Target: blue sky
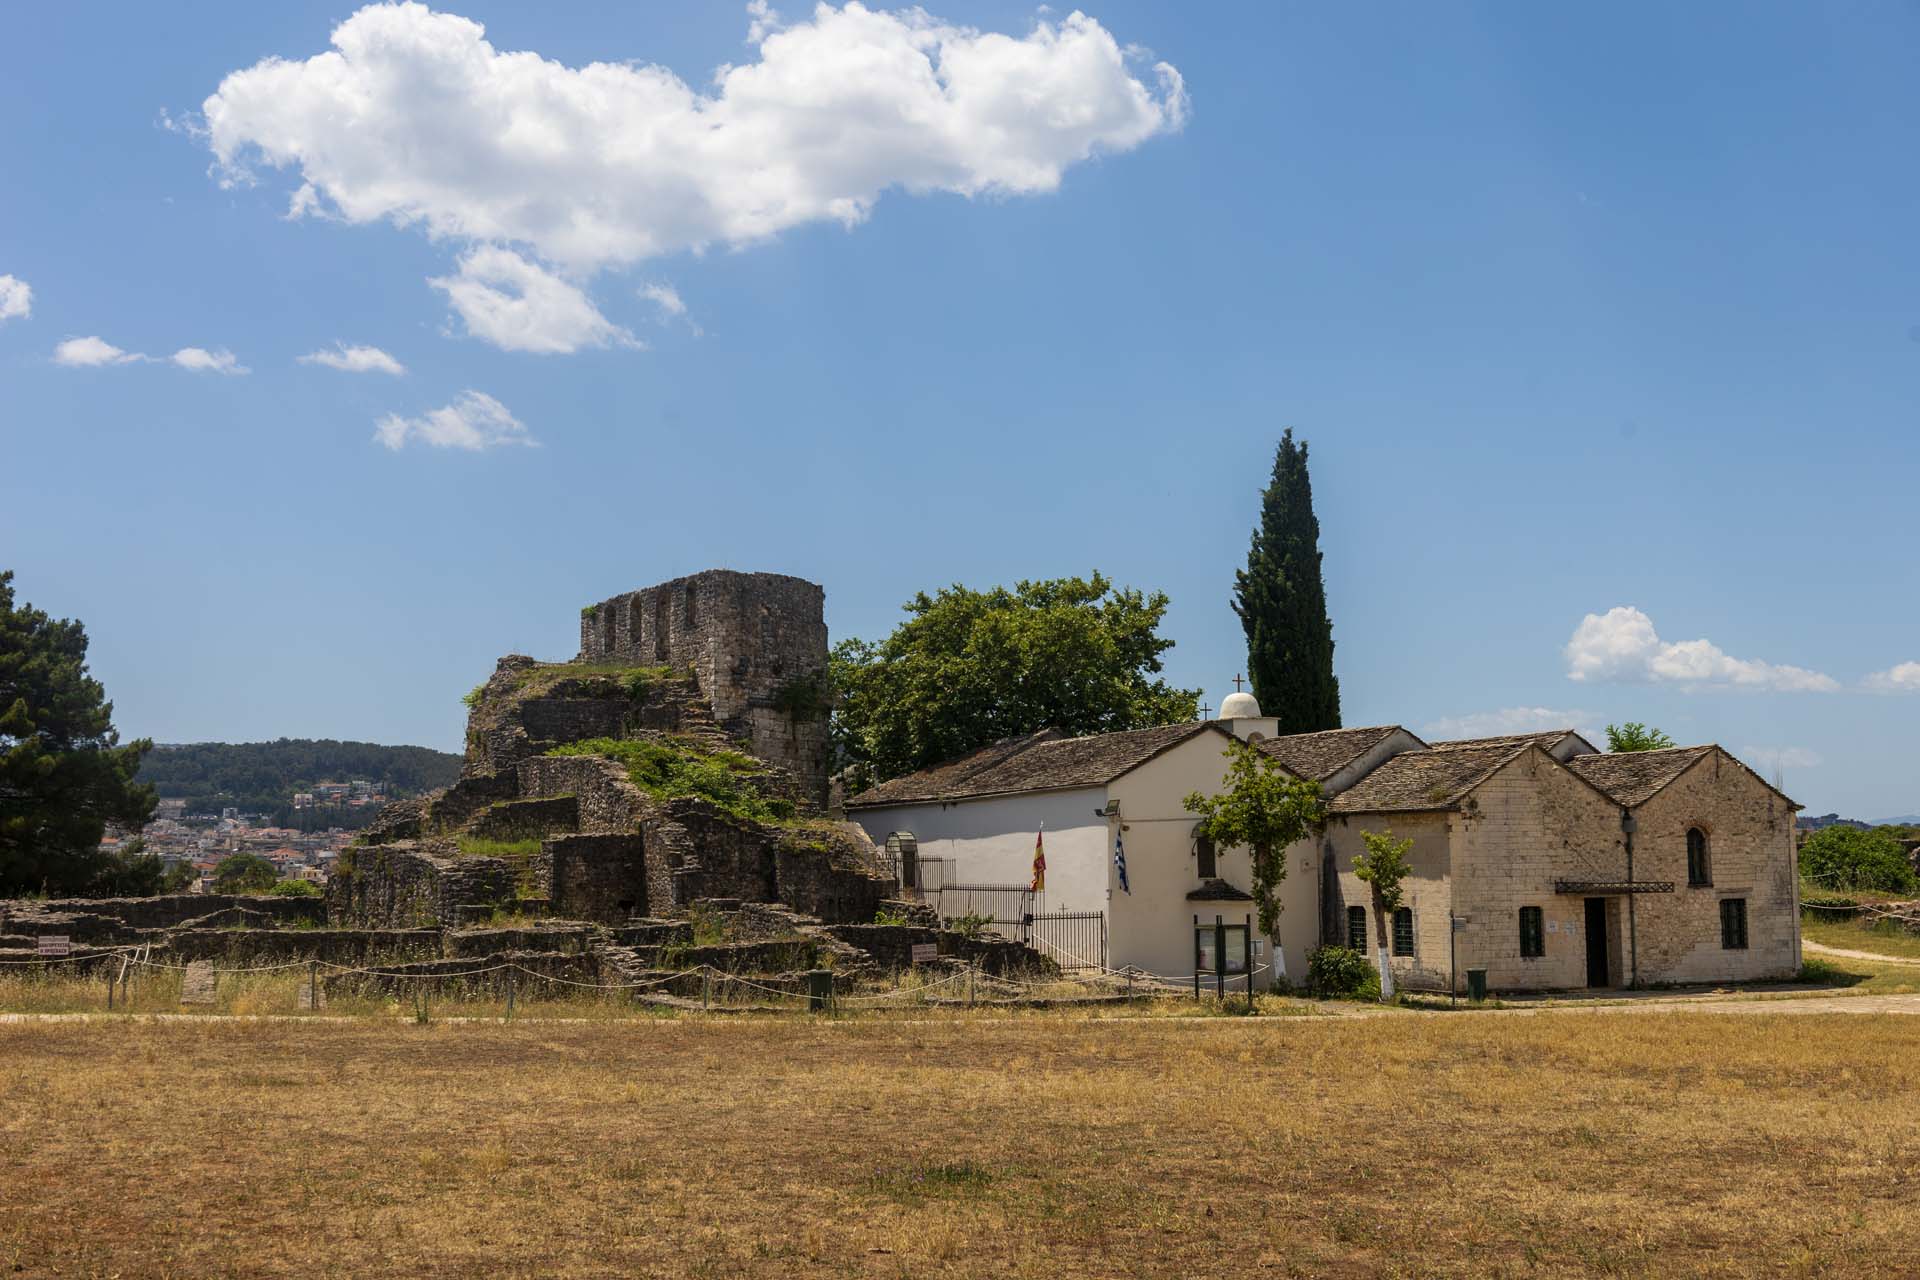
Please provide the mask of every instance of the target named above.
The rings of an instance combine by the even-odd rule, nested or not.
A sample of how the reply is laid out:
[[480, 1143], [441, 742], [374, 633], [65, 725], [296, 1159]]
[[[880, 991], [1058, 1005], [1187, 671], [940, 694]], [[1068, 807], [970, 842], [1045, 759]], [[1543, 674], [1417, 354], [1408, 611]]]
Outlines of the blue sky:
[[[1099, 570], [1172, 596], [1170, 676], [1218, 701], [1245, 655], [1228, 599], [1281, 428], [1309, 439], [1348, 723], [1403, 722], [1421, 733], [1635, 718], [1740, 752], [1811, 808], [1878, 817], [1920, 811], [1911, 743], [1920, 697], [1913, 493], [1920, 490], [1920, 181], [1911, 152], [1920, 103], [1920, 9], [1912, 5], [1096, 5], [1081, 22], [1019, 4], [929, 3], [944, 32], [877, 15], [686, 4], [453, 7], [490, 41], [444, 16], [307, 4], [9, 10], [0, 173], [0, 558], [25, 600], [86, 623], [123, 732], [168, 741], [330, 735], [458, 748], [464, 692], [506, 651], [568, 656], [580, 603], [708, 566], [793, 572], [825, 584], [832, 633], [878, 638], [916, 589]], [[360, 346], [384, 353], [404, 374], [299, 361]], [[354, 56], [309, 64], [348, 19], [367, 38]]]

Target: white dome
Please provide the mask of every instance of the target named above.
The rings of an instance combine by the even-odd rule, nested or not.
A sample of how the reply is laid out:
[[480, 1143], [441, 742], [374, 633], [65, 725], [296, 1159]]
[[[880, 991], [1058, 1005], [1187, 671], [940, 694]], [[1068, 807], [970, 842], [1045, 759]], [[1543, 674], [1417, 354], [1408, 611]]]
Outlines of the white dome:
[[1262, 714], [1258, 703], [1253, 694], [1243, 691], [1237, 691], [1224, 698], [1218, 718], [1225, 720], [1245, 718], [1260, 718]]

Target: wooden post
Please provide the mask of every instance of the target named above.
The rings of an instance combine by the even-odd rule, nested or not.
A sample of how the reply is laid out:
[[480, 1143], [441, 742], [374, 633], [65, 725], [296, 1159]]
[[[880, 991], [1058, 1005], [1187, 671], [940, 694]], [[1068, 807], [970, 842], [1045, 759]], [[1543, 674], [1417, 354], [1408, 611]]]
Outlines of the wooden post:
[[969, 1010], [975, 1007], [975, 978], [979, 964], [975, 961], [969, 967], [968, 1004]]
[[510, 967], [507, 971], [507, 987], [506, 1016], [509, 1021], [513, 1018], [515, 1010], [516, 990], [515, 970]]
[[107, 1010], [112, 1011], [114, 1007], [114, 990], [117, 977], [110, 967], [106, 970], [107, 982]]
[[321, 1006], [317, 982], [317, 976], [318, 964], [317, 960], [310, 960], [309, 991], [309, 1007], [311, 1011], [317, 1012]]
[[712, 981], [712, 970], [710, 965], [703, 965], [703, 997], [702, 1002], [703, 1012], [709, 1011]]

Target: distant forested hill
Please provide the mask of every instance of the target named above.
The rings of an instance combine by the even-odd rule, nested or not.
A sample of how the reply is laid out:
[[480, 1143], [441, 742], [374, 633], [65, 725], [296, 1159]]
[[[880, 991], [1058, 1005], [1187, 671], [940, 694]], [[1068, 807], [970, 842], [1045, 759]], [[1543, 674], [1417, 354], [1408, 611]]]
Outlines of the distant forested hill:
[[247, 811], [276, 811], [288, 806], [294, 792], [310, 790], [314, 783], [366, 779], [389, 795], [414, 794], [450, 785], [458, 778], [462, 757], [417, 746], [389, 746], [353, 741], [282, 739], [271, 742], [238, 744], [208, 743], [157, 746], [144, 760], [138, 781], [153, 784], [162, 798], [186, 798], [189, 812], [215, 811], [228, 805]]

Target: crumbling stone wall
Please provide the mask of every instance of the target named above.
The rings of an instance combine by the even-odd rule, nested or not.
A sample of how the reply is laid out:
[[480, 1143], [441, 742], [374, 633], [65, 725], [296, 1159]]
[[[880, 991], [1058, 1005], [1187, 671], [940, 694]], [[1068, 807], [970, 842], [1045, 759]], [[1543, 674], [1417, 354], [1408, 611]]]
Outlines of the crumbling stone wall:
[[800, 784], [807, 804], [823, 808], [827, 791], [827, 733], [817, 700], [823, 688], [828, 650], [822, 587], [787, 575], [711, 570], [611, 598], [582, 611], [580, 659], [693, 668], [715, 719], [759, 757], [787, 768]]
[[633, 917], [647, 915], [649, 901], [643, 837], [638, 833], [627, 835], [564, 835], [546, 841], [537, 864], [536, 879], [545, 887], [553, 912], [564, 918], [619, 924]]
[[422, 847], [402, 843], [350, 848], [338, 860], [327, 887], [326, 902], [329, 918], [338, 923], [375, 927], [411, 927], [454, 922], [467, 904], [509, 904], [516, 898], [518, 870], [501, 859], [453, 856], [450, 849], [434, 853]]

